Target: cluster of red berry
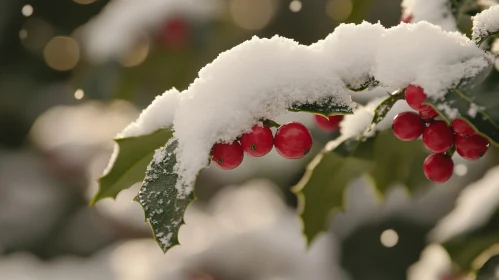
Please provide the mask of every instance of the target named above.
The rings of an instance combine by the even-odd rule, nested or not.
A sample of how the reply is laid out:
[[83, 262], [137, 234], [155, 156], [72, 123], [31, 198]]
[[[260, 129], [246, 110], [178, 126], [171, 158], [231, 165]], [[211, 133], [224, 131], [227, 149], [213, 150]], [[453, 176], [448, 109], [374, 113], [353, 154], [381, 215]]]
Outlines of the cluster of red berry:
[[476, 160], [483, 156], [489, 147], [489, 141], [485, 138], [477, 133], [467, 122], [461, 119], [453, 119], [450, 127], [444, 120], [436, 120], [438, 113], [430, 106], [422, 103], [426, 100], [427, 96], [421, 87], [414, 85], [409, 85], [405, 91], [405, 99], [410, 107], [419, 112], [419, 114], [412, 112], [404, 112], [395, 116], [392, 127], [394, 135], [399, 139], [405, 141], [410, 141], [418, 138], [422, 135], [423, 142], [426, 148], [434, 154], [427, 157], [423, 165], [425, 176], [432, 181], [440, 183], [446, 182], [452, 175], [454, 166], [452, 158], [451, 160], [452, 148], [462, 157], [469, 160]]
[[223, 169], [233, 169], [240, 165], [243, 160], [244, 152], [249, 155], [255, 157], [260, 157], [269, 153], [274, 146], [279, 154], [285, 158], [292, 159], [297, 159], [302, 157], [308, 153], [312, 146], [312, 137], [310, 132], [303, 124], [296, 122], [291, 122], [280, 126], [274, 137], [270, 128], [266, 126], [254, 125], [251, 132], [243, 134], [239, 139], [231, 143], [218, 143], [214, 145], [211, 151], [211, 157], [213, 162]]

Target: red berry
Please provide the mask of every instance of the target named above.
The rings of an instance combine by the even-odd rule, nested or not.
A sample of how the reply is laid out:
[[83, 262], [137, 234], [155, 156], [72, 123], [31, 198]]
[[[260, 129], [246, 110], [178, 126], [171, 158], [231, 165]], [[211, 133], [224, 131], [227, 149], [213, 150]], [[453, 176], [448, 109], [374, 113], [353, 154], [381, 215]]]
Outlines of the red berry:
[[240, 140], [243, 150], [248, 154], [254, 157], [260, 157], [265, 155], [271, 151], [273, 147], [273, 135], [271, 130], [269, 127], [263, 126], [255, 125], [250, 133], [246, 133], [242, 135]]
[[410, 84], [406, 89], [405, 92], [405, 97], [406, 101], [411, 108], [415, 110], [419, 111], [424, 108], [422, 103], [426, 100], [427, 96], [424, 91], [420, 86]]
[[403, 15], [401, 19], [401, 22], [405, 23], [409, 23], [411, 22], [413, 18], [412, 14], [407, 14], [409, 15]]
[[216, 163], [220, 167], [227, 170], [235, 168], [239, 166], [243, 160], [244, 154], [243, 150], [239, 142], [235, 141], [230, 144], [222, 143], [218, 143], [214, 145], [211, 152], [212, 156], [212, 161]]
[[312, 146], [312, 137], [309, 131], [303, 124], [295, 122], [290, 122], [279, 127], [275, 135], [275, 147], [279, 154], [285, 158], [292, 159], [297, 159], [302, 157], [307, 154], [310, 150]]
[[427, 149], [435, 153], [441, 153], [445, 152], [450, 148], [451, 148], [453, 144], [454, 136], [452, 131], [445, 121], [438, 120], [432, 123], [431, 123], [424, 129], [423, 136], [423, 141]]
[[422, 119], [426, 121], [427, 121], [431, 120], [435, 118], [439, 115], [437, 111], [432, 107], [430, 105], [424, 104], [420, 107], [419, 113]]
[[453, 131], [457, 134], [463, 136], [470, 136], [476, 134], [476, 133], [473, 127], [470, 126], [465, 120], [457, 118], [458, 119], [454, 119], [451, 124]]
[[409, 141], [417, 139], [422, 134], [424, 129], [424, 125], [420, 117], [417, 113], [411, 112], [403, 112], [396, 115], [393, 121], [392, 127], [394, 135], [399, 139], [403, 141]]
[[455, 145], [457, 153], [462, 157], [469, 160], [476, 160], [482, 157], [488, 149], [489, 145], [489, 141], [484, 137], [480, 135], [477, 134], [467, 137], [466, 136], [456, 135], [455, 140]]
[[190, 30], [189, 23], [185, 20], [181, 18], [175, 18], [166, 22], [160, 34], [160, 39], [163, 44], [167, 47], [173, 49], [180, 49], [186, 46], [189, 40]]
[[339, 126], [339, 124], [343, 119], [343, 115], [335, 115], [327, 117], [325, 117], [321, 115], [315, 115], [315, 118], [317, 126], [321, 129], [325, 131], [332, 132], [338, 130]]
[[452, 175], [454, 167], [454, 163], [450, 157], [442, 154], [432, 154], [426, 158], [423, 164], [423, 168], [425, 176], [429, 179], [437, 183], [443, 183], [450, 179]]

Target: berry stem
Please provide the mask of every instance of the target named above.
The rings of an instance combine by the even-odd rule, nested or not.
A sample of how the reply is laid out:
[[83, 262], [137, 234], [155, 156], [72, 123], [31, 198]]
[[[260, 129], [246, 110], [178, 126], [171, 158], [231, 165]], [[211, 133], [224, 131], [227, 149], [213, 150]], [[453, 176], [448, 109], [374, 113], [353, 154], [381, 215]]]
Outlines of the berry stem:
[[452, 157], [456, 151], [454, 144], [448, 151], [443, 154], [447, 155], [445, 156]]
[[281, 125], [278, 123], [272, 120], [265, 119], [260, 121], [262, 122], [264, 126], [266, 126], [270, 128], [272, 127], [279, 128]]

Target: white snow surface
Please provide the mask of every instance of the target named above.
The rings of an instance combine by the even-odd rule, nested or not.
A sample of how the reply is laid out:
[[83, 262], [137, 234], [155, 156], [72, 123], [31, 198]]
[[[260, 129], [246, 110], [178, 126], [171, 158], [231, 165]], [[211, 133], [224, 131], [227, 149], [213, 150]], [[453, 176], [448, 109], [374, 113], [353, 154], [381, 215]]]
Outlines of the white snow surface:
[[499, 165], [489, 170], [483, 178], [473, 183], [463, 190], [458, 199], [455, 209], [451, 212], [439, 222], [429, 235], [431, 240], [437, 242], [444, 242], [452, 238], [476, 229], [486, 223], [495, 212], [499, 203]]
[[166, 128], [172, 126], [174, 116], [177, 106], [178, 108], [180, 97], [180, 93], [177, 89], [173, 88], [158, 96], [157, 96], [149, 106], [145, 109], [142, 112], [136, 120], [125, 128], [122, 132], [118, 134], [117, 138], [123, 138], [144, 135], [152, 133], [161, 128]]
[[493, 33], [499, 32], [499, 5], [495, 5], [485, 10], [473, 17], [473, 21], [472, 36], [473, 40], [478, 41], [483, 37]]
[[437, 25], [441, 26], [444, 30], [451, 31], [458, 31], [456, 23], [451, 11], [450, 1], [446, 0], [403, 0], [401, 4], [402, 6], [404, 16], [412, 15], [412, 19], [411, 22], [414, 23], [422, 21], [426, 21], [431, 23]]
[[[354, 108], [356, 104], [349, 99], [351, 92], [345, 84], [354, 87], [365, 83], [369, 77], [374, 77], [384, 86], [390, 88], [403, 88], [410, 84], [417, 84], [423, 87], [429, 96], [435, 98], [441, 97], [464, 77], [470, 77], [487, 67], [490, 57], [462, 34], [443, 31], [440, 27], [424, 22], [413, 24], [404, 24], [387, 29], [380, 25], [365, 22], [359, 25], [343, 24], [323, 40], [309, 46], [302, 45], [292, 40], [277, 36], [267, 39], [253, 38], [223, 53], [199, 72], [199, 77], [185, 90], [179, 94], [179, 104], [164, 106], [165, 110], [177, 106], [173, 119], [174, 136], [178, 141], [176, 173], [180, 176], [177, 186], [179, 196], [187, 195], [199, 171], [208, 165], [208, 155], [213, 145], [218, 142], [230, 142], [247, 131], [262, 118], [272, 119], [285, 113], [293, 103], [306, 103], [319, 102], [329, 97], [333, 98], [336, 104]], [[154, 120], [155, 124], [147, 123], [147, 131], [169, 125], [171, 110], [167, 113], [155, 108], [141, 115], [142, 120]], [[136, 131], [142, 131], [138, 120]]]
[[101, 13], [84, 26], [83, 39], [89, 58], [97, 62], [102, 62], [111, 59], [121, 59], [123, 54], [130, 50], [139, 38], [143, 36], [143, 32], [153, 29], [164, 22], [173, 17], [180, 16], [188, 18], [192, 20], [203, 21], [210, 20], [218, 15], [221, 10], [221, 6], [222, 2], [218, 0], [143, 0], [139, 1], [121, 0], [113, 0], [103, 9]]

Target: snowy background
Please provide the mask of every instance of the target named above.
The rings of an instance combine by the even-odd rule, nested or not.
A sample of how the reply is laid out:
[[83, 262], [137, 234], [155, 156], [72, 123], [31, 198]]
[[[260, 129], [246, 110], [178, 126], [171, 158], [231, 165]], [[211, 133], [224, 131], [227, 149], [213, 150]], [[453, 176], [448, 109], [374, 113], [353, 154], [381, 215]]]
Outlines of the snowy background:
[[[300, 121], [310, 128], [314, 137], [313, 151], [304, 159], [293, 161], [282, 159], [274, 150], [262, 159], [246, 158], [239, 168], [227, 172], [210, 166], [198, 179], [196, 193], [199, 199], [186, 211], [186, 225], [180, 230], [180, 245], [164, 255], [153, 241], [139, 205], [130, 201], [138, 190], [138, 184], [121, 193], [116, 200], [106, 199], [91, 207], [86, 206], [98, 187], [96, 181], [106, 166], [113, 149], [112, 138], [125, 128], [159, 94], [172, 87], [184, 90], [204, 65], [212, 61], [220, 53], [256, 35], [269, 38], [277, 34], [308, 45], [324, 38], [343, 22], [359, 23], [363, 20], [389, 27], [399, 24], [401, 17], [413, 15], [413, 21], [426, 20], [450, 30], [459, 28], [446, 11], [442, 0], [405, 0], [402, 6], [400, 0], [322, 0], [318, 1], [278, 0], [61, 0], [45, 1], [8, 0], [0, 2], [0, 279], [13, 280], [95, 280], [282, 280], [286, 279], [343, 280], [439, 280], [453, 272], [450, 257], [438, 244], [481, 227], [494, 215], [499, 204], [498, 150], [492, 149], [484, 159], [471, 163], [456, 157], [455, 177], [447, 183], [436, 187], [428, 184], [411, 194], [402, 186], [393, 186], [384, 199], [380, 199], [365, 177], [352, 181], [345, 196], [345, 212], [336, 215], [329, 231], [318, 238], [307, 251], [301, 232], [301, 223], [295, 214], [297, 202], [290, 189], [302, 176], [307, 162], [330, 140], [337, 136], [318, 130], [310, 113], [292, 113], [278, 117], [277, 122]], [[386, 94], [386, 90], [356, 93], [352, 98], [361, 104]], [[491, 48], [499, 54], [499, 40]], [[481, 1], [484, 6], [496, 1]]]

